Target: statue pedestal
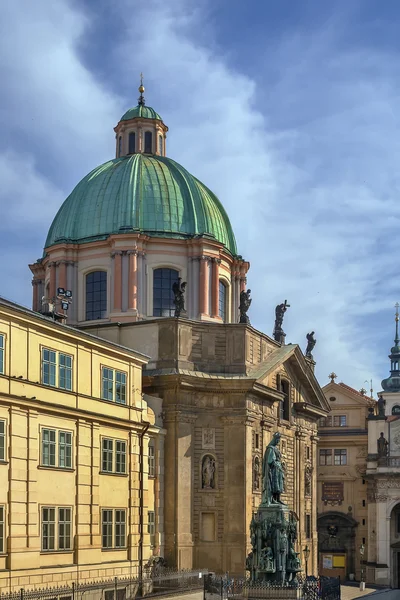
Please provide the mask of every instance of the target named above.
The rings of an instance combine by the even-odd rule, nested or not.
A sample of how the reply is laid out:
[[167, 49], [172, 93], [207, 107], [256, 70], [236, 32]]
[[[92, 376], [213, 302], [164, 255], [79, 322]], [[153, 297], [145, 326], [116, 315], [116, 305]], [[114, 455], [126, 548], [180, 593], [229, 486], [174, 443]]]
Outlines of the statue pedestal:
[[302, 571], [298, 552], [295, 552], [295, 542], [297, 538], [297, 521], [293, 513], [286, 504], [271, 504], [267, 505], [261, 504], [252, 519], [250, 527], [252, 550], [247, 558], [246, 567], [250, 572], [251, 583], [273, 583], [285, 586], [295, 585], [298, 573]]

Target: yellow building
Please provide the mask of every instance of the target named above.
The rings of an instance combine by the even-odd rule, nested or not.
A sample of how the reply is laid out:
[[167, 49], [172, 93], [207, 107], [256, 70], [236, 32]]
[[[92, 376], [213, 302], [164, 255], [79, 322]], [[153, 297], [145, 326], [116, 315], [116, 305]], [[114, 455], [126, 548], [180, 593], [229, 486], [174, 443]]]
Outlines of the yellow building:
[[107, 578], [122, 575], [135, 575], [152, 554], [162, 552], [163, 531], [157, 524], [163, 521], [159, 474], [162, 470], [163, 438], [160, 420], [161, 406], [157, 398], [143, 397], [141, 391], [141, 371], [148, 358], [143, 354], [60, 324], [10, 302], [0, 300], [0, 592], [21, 588]]
[[317, 489], [318, 493], [318, 534], [319, 570], [322, 575], [335, 576], [340, 575], [342, 579], [350, 577], [359, 580], [361, 572], [359, 548], [363, 543], [366, 548], [368, 544], [368, 514], [366, 468], [368, 449], [367, 420], [369, 407], [375, 406], [376, 402], [365, 394], [363, 389], [359, 392], [343, 383], [335, 383], [335, 377], [332, 373], [331, 382], [322, 389], [331, 407], [331, 413], [319, 421], [318, 464]]

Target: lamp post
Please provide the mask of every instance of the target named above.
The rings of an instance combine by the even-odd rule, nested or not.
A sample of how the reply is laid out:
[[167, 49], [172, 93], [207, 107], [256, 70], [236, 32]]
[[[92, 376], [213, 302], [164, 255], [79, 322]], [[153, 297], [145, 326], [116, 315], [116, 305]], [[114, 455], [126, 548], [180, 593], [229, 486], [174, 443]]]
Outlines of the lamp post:
[[306, 580], [308, 576], [308, 561], [310, 554], [310, 549], [308, 545], [306, 545], [303, 550], [304, 557], [305, 563], [305, 570]]
[[359, 549], [360, 555], [361, 579], [360, 577], [360, 590], [365, 590], [364, 574], [363, 569], [363, 558], [365, 550], [365, 548], [364, 544], [361, 544]]

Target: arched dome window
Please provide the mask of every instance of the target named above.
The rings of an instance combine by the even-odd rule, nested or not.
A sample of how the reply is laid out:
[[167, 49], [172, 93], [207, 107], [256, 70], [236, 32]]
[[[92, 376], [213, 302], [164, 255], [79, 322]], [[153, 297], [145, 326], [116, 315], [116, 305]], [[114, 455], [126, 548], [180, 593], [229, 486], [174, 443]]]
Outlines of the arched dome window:
[[121, 155], [122, 149], [122, 138], [123, 137], [119, 136], [118, 147], [118, 157], [122, 156]]
[[107, 312], [107, 273], [104, 271], [96, 271], [89, 273], [86, 277], [86, 320], [93, 320], [106, 318]]
[[159, 136], [159, 153], [162, 157], [163, 153], [163, 138], [160, 134]]
[[175, 269], [163, 268], [154, 269], [153, 276], [153, 316], [160, 317], [169, 317], [173, 316], [175, 311], [174, 298], [174, 294], [172, 290], [173, 284], [178, 281], [179, 272]]
[[144, 137], [144, 152], [150, 154], [152, 153], [152, 133], [148, 131], [146, 131]]
[[400, 406], [398, 405], [394, 405], [392, 408], [392, 415], [398, 415], [396, 416], [400, 415]]
[[131, 154], [135, 153], [135, 132], [130, 132], [129, 135], [129, 154]]
[[224, 322], [226, 321], [226, 312], [227, 314], [226, 307], [227, 296], [226, 292], [227, 290], [226, 285], [221, 279], [219, 282], [219, 315]]

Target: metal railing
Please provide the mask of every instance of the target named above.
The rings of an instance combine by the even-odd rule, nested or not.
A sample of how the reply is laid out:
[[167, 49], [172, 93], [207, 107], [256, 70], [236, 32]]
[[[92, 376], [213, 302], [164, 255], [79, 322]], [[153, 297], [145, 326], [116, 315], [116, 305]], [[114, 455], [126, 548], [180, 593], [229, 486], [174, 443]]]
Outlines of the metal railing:
[[119, 577], [82, 583], [73, 582], [69, 585], [31, 589], [22, 588], [13, 592], [0, 593], [0, 600], [132, 600], [147, 597], [166, 596], [198, 590], [203, 588], [203, 577], [208, 571], [182, 571], [164, 570], [155, 576], [150, 576], [141, 578]]

